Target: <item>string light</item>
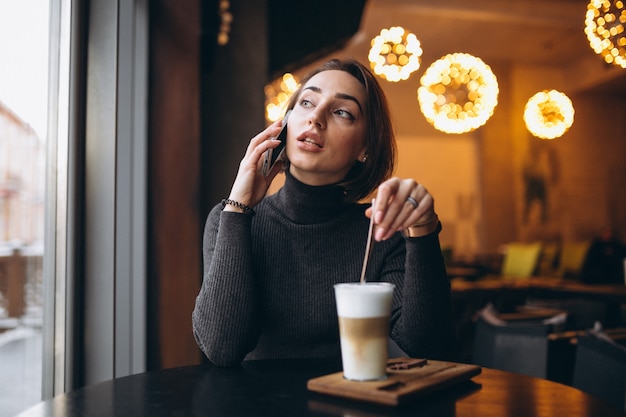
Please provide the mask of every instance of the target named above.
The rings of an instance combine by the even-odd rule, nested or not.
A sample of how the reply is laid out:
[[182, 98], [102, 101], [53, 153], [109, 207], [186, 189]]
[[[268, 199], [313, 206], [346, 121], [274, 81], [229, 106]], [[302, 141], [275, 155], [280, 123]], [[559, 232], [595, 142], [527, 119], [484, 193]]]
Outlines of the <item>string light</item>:
[[491, 116], [497, 104], [497, 98], [499, 91], [497, 80], [490, 67], [477, 57], [463, 53], [456, 53], [447, 55], [436, 61], [428, 68], [421, 79], [417, 94], [421, 110], [428, 121], [437, 129], [447, 133], [464, 133], [475, 129], [483, 125]]
[[219, 5], [219, 9], [218, 13], [220, 17], [220, 25], [217, 37], [217, 41], [218, 45], [224, 46], [229, 42], [231, 27], [233, 19], [233, 15], [230, 11], [230, 0], [220, 0]]
[[372, 39], [371, 46], [368, 57], [371, 67], [375, 74], [391, 82], [396, 82], [408, 79], [412, 73], [420, 67], [420, 58], [423, 52], [419, 41], [414, 34], [406, 31], [401, 27], [397, 26], [386, 29], [382, 29], [379, 35]]
[[525, 106], [524, 119], [526, 126], [530, 133], [539, 138], [546, 139], [554, 139], [563, 135], [573, 124], [574, 110], [571, 100], [564, 94], [555, 90], [537, 92], [530, 98]]

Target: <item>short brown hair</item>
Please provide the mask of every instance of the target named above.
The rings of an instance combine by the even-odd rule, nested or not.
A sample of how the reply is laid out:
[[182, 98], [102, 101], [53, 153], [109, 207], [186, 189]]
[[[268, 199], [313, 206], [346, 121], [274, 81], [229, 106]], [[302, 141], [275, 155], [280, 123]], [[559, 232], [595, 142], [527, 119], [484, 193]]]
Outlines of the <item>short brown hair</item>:
[[359, 162], [355, 163], [341, 184], [345, 190], [347, 201], [356, 202], [368, 196], [386, 179], [390, 177], [394, 170], [396, 154], [396, 145], [390, 113], [385, 95], [379, 83], [369, 69], [354, 59], [332, 59], [312, 71], [302, 80], [298, 89], [292, 96], [288, 104], [288, 110], [293, 109], [298, 100], [303, 87], [313, 76], [324, 71], [337, 70], [346, 72], [353, 76], [364, 86], [367, 99], [366, 100], [364, 112], [366, 117], [366, 150], [367, 158], [365, 162]]

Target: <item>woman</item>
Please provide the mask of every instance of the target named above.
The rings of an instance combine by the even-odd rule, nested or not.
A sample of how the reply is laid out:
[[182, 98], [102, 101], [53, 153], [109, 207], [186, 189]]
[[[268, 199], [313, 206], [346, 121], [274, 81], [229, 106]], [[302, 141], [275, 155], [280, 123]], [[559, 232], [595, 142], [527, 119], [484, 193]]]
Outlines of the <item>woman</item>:
[[[333, 283], [359, 281], [370, 217], [374, 216], [376, 241], [367, 268], [366, 280], [391, 282], [396, 285], [391, 315], [391, 337], [410, 356], [449, 360], [454, 342], [449, 285], [438, 239], [440, 225], [434, 210], [433, 198], [422, 185], [411, 179], [390, 178], [395, 158], [395, 143], [385, 97], [377, 81], [367, 68], [353, 60], [331, 60], [306, 77], [288, 105], [291, 111], [288, 122], [285, 166], [277, 165], [264, 177], [260, 172], [264, 152], [279, 145], [273, 138], [279, 134], [281, 121], [274, 123], [250, 141], [228, 198], [212, 210], [207, 219], [204, 236], [204, 279], [193, 313], [193, 327], [197, 343], [210, 361], [219, 366], [235, 365], [246, 359], [309, 357], [340, 357], [339, 337]], [[265, 196], [270, 184], [281, 168], [285, 170], [285, 184], [276, 194]], [[376, 192], [374, 208], [358, 202]]]

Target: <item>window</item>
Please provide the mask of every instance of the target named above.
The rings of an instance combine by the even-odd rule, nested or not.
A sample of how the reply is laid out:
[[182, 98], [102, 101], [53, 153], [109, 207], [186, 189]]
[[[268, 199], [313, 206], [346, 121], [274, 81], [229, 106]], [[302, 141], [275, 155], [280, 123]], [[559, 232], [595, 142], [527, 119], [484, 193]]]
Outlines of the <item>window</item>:
[[42, 393], [42, 339], [44, 318], [43, 283], [44, 230], [48, 88], [49, 0], [0, 0], [0, 417], [12, 416], [40, 400]]

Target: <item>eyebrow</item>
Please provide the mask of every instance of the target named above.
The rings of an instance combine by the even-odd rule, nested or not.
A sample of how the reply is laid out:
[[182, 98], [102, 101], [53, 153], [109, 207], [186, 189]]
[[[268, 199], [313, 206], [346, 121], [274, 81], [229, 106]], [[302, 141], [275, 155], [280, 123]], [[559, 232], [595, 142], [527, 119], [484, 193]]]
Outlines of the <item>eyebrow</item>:
[[[359, 112], [363, 113], [362, 107], [360, 103], [357, 98], [351, 95], [343, 93], [335, 93], [335, 98], [343, 99], [345, 100], [349, 100], [355, 102], [359, 108]], [[308, 86], [303, 89], [305, 90], [309, 90], [313, 91], [317, 93], [322, 93], [322, 89], [316, 86]]]

